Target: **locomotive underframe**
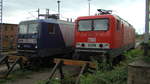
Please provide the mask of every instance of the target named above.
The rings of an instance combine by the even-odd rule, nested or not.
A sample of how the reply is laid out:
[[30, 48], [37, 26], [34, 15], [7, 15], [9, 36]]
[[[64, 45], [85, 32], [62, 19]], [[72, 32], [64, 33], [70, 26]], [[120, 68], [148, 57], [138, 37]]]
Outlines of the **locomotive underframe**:
[[[37, 57], [38, 58], [38, 57], [52, 57], [53, 58], [55, 57], [55, 55], [58, 55], [58, 54], [65, 54], [69, 52], [73, 52], [73, 48], [72, 47], [68, 47], [68, 48], [55, 48], [55, 49], [48, 49], [48, 48], [45, 48], [45, 49], [36, 49], [36, 50], [18, 50], [18, 53], [25, 56], [30, 58], [30, 57]], [[54, 56], [54, 57], [53, 56]]]
[[113, 61], [113, 59], [119, 57], [119, 55], [123, 54], [122, 53], [135, 47], [135, 44], [133, 43], [131, 44], [130, 44], [120, 48], [108, 49], [98, 49], [94, 48], [96, 49], [90, 48], [76, 48], [75, 51], [75, 56], [74, 54], [75, 58], [76, 59], [87, 60], [91, 60], [91, 58], [100, 59], [109, 60]]

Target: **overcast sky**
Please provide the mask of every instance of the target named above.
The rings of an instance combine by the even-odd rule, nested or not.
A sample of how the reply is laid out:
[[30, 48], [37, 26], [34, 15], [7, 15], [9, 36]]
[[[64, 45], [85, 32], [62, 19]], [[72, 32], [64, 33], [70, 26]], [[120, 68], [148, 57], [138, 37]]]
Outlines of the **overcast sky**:
[[[93, 14], [97, 13], [97, 9], [101, 9], [99, 8], [113, 10], [113, 13], [118, 15], [133, 25], [138, 33], [142, 33], [144, 32], [145, 22], [145, 0], [91, 0], [91, 15], [95, 15]], [[41, 13], [45, 13], [45, 9], [47, 8], [51, 10], [49, 11], [52, 13], [57, 13], [57, 0], [4, 0], [4, 3], [3, 22], [8, 23], [17, 23], [17, 25], [20, 21], [27, 20], [36, 19], [37, 17], [37, 9], [39, 8], [41, 9]], [[61, 9], [61, 19], [71, 18], [75, 19], [79, 16], [87, 16], [88, 14], [88, 0], [60, 0]]]

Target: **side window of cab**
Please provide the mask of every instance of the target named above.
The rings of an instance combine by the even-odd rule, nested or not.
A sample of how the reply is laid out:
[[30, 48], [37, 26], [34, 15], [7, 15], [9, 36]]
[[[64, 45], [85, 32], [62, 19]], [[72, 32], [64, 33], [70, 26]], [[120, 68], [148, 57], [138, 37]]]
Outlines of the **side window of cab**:
[[119, 31], [121, 26], [120, 27], [121, 23], [118, 19], [117, 21], [116, 30]]
[[55, 24], [49, 23], [48, 26], [48, 34], [55, 34]]

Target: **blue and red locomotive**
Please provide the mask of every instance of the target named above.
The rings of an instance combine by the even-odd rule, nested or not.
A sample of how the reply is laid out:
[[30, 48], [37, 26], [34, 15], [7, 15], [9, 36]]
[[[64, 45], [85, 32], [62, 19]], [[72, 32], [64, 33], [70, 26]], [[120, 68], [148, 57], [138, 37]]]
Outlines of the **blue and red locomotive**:
[[76, 20], [75, 25], [71, 22], [64, 21], [56, 19], [36, 20], [29, 21], [25, 21], [21, 22], [19, 26], [18, 43], [17, 47], [19, 52], [24, 53], [28, 52], [28, 56], [30, 56], [29, 53], [31, 53], [33, 57], [49, 57], [58, 54], [67, 53], [65, 52], [75, 51], [75, 53], [72, 57], [76, 59], [80, 59], [89, 60], [89, 58], [94, 57], [103, 57], [109, 60], [110, 59], [115, 58], [125, 51], [135, 47], [135, 30], [132, 25], [127, 22], [116, 15], [112, 15], [109, 11], [104, 10], [100, 10], [101, 14], [92, 16], [88, 16], [78, 17]]

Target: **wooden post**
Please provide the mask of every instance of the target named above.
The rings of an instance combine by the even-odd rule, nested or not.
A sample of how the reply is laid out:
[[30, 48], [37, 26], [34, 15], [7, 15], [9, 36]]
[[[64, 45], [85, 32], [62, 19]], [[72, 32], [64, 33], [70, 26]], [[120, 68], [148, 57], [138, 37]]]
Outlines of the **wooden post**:
[[62, 67], [63, 66], [63, 62], [62, 60], [59, 66], [59, 70], [60, 74], [61, 84], [63, 84], [64, 75]]

